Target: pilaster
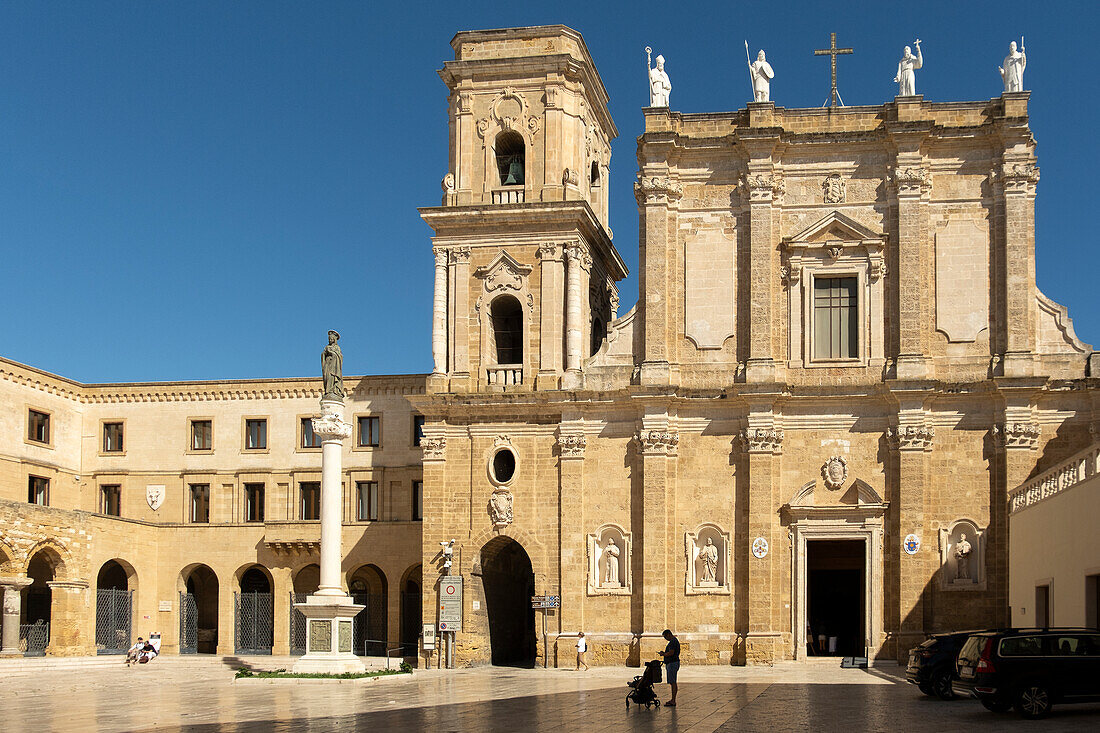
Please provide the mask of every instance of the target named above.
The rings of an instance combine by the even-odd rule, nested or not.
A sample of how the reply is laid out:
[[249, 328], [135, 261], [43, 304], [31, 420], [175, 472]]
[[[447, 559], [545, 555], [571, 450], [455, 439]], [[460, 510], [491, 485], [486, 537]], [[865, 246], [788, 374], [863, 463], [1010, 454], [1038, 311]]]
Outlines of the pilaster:
[[586, 555], [585, 536], [587, 525], [584, 473], [584, 462], [587, 439], [583, 432], [583, 422], [579, 420], [563, 420], [558, 429], [557, 443], [560, 489], [559, 514], [560, 539], [559, 585], [563, 593], [571, 596], [562, 603], [559, 620], [562, 630], [578, 630], [586, 627], [584, 589], [588, 585], [585, 576], [588, 566], [588, 559]]
[[[642, 497], [642, 535], [639, 549], [642, 560], [642, 576], [641, 581], [643, 630], [651, 634], [658, 634], [672, 623], [669, 601], [674, 597], [674, 569], [670, 564], [671, 558], [675, 557], [674, 522], [674, 510], [676, 499], [676, 464], [680, 432], [670, 425], [670, 415], [664, 407], [648, 406], [643, 417], [641, 429], [635, 439], [641, 457], [643, 486]], [[635, 588], [639, 584], [635, 577]]]
[[85, 627], [85, 621], [89, 618], [88, 611], [94, 607], [89, 598], [89, 582], [81, 580], [60, 580], [47, 582], [51, 595], [51, 617], [49, 635], [49, 642], [46, 652], [48, 656], [78, 656], [95, 654], [94, 632], [90, 635]]
[[470, 391], [471, 385], [477, 383], [477, 379], [471, 380], [469, 351], [470, 333], [470, 263], [471, 249], [467, 245], [450, 248], [450, 286], [451, 300], [449, 306], [454, 326], [448, 350], [451, 356], [451, 391], [456, 392]]
[[538, 253], [540, 264], [540, 293], [539, 310], [540, 314], [539, 369], [536, 379], [536, 389], [556, 389], [559, 385], [560, 376], [564, 366], [563, 350], [565, 305], [563, 296], [564, 290], [564, 263], [562, 247], [556, 243], [544, 243], [539, 246]]
[[1034, 205], [1039, 173], [1030, 150], [1006, 150], [999, 176], [995, 176], [996, 190], [1000, 194], [1003, 216], [1004, 255], [1001, 259], [1005, 292], [1004, 338], [1005, 352], [1003, 359], [1005, 377], [1027, 377], [1035, 373], [1036, 321], [1034, 230]]
[[671, 302], [672, 286], [670, 268], [675, 256], [671, 249], [678, 220], [678, 203], [683, 194], [683, 185], [669, 177], [666, 166], [652, 174], [640, 175], [635, 184], [635, 196], [641, 210], [640, 235], [640, 301], [644, 327], [643, 362], [641, 366], [641, 383], [648, 385], [666, 385], [672, 382], [670, 360]]

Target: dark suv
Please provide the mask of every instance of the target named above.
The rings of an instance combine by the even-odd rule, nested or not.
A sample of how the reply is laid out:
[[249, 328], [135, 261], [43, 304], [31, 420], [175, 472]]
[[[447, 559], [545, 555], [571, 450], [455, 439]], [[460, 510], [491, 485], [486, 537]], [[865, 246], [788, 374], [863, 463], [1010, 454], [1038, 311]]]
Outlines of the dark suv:
[[909, 683], [917, 685], [924, 694], [946, 700], [953, 699], [952, 680], [956, 670], [956, 659], [961, 648], [976, 631], [935, 634], [910, 652], [906, 673], [906, 678]]
[[1039, 718], [1048, 714], [1053, 704], [1100, 701], [1100, 630], [1085, 628], [1015, 629], [974, 634], [968, 639], [959, 653], [953, 691], [960, 696], [977, 698], [989, 711], [1003, 712], [1014, 706], [1024, 718]]

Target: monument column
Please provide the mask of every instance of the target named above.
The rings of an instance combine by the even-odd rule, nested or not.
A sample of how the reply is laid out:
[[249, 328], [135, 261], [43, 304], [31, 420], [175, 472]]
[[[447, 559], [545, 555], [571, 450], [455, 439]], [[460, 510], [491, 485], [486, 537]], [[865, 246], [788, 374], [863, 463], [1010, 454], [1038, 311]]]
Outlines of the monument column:
[[13, 656], [22, 656], [19, 646], [19, 631], [21, 611], [21, 589], [32, 584], [33, 579], [25, 577], [13, 577], [0, 577], [0, 590], [3, 596], [3, 632], [0, 638], [0, 657]]
[[366, 668], [353, 651], [352, 620], [365, 606], [355, 604], [344, 591], [341, 580], [342, 544], [342, 441], [352, 434], [352, 426], [344, 421], [344, 392], [342, 378], [342, 354], [338, 345], [339, 333], [329, 330], [329, 344], [321, 354], [324, 391], [321, 401], [322, 417], [312, 419], [313, 432], [322, 439], [321, 528], [320, 574], [318, 591], [307, 598], [306, 603], [294, 604], [307, 618], [307, 653], [293, 665], [296, 673], [334, 673], [361, 672]]
[[435, 267], [433, 313], [432, 349], [434, 366], [432, 376], [443, 376], [447, 371], [447, 263], [448, 255], [446, 250], [437, 248], [434, 252]]

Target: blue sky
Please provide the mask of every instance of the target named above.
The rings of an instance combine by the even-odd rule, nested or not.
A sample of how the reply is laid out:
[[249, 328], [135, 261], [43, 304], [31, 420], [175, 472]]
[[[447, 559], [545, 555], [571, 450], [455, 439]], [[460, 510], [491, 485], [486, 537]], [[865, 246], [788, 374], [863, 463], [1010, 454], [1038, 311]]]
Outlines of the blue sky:
[[829, 30], [856, 53], [839, 59], [839, 88], [847, 104], [882, 104], [897, 92], [892, 80], [902, 47], [920, 36], [926, 58], [916, 87], [929, 101], [985, 100], [1001, 93], [997, 69], [1010, 41], [1025, 33], [1032, 120], [1042, 170], [1037, 213], [1037, 280], [1045, 294], [1069, 307], [1079, 337], [1100, 347], [1100, 302], [1092, 294], [1100, 258], [1092, 227], [1098, 165], [1095, 37], [1100, 11], [1097, 3], [739, 3], [534, 3], [144, 2], [6, 2], [0, 5], [0, 326], [0, 355], [86, 382], [316, 375], [327, 328], [340, 329], [347, 373], [429, 372], [432, 265], [429, 234], [415, 207], [439, 203], [439, 182], [447, 165], [445, 88], [435, 72], [452, 53], [449, 42], [456, 30], [563, 22], [584, 34], [609, 94], [620, 136], [613, 145], [611, 225], [632, 277], [622, 286], [624, 313], [637, 297], [637, 213], [631, 190], [646, 91], [643, 48], [648, 44], [665, 56], [674, 87], [670, 106], [686, 113], [742, 108], [750, 96], [742, 42], [765, 49], [777, 75], [771, 91], [778, 106], [818, 107], [828, 95], [828, 62], [811, 51], [828, 46]]

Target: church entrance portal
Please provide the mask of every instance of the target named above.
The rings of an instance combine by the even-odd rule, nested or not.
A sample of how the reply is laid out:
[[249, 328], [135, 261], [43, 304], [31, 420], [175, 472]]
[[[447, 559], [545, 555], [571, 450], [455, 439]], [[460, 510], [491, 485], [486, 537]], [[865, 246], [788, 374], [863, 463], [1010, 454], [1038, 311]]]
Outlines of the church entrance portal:
[[816, 540], [807, 542], [807, 596], [808, 654], [812, 656], [863, 656], [865, 652], [864, 590], [865, 586], [865, 542], [861, 540]]
[[523, 547], [513, 539], [502, 536], [489, 541], [481, 550], [482, 579], [489, 625], [491, 660], [493, 665], [533, 667], [536, 655], [535, 615], [530, 600], [534, 593], [534, 576], [530, 559]]

